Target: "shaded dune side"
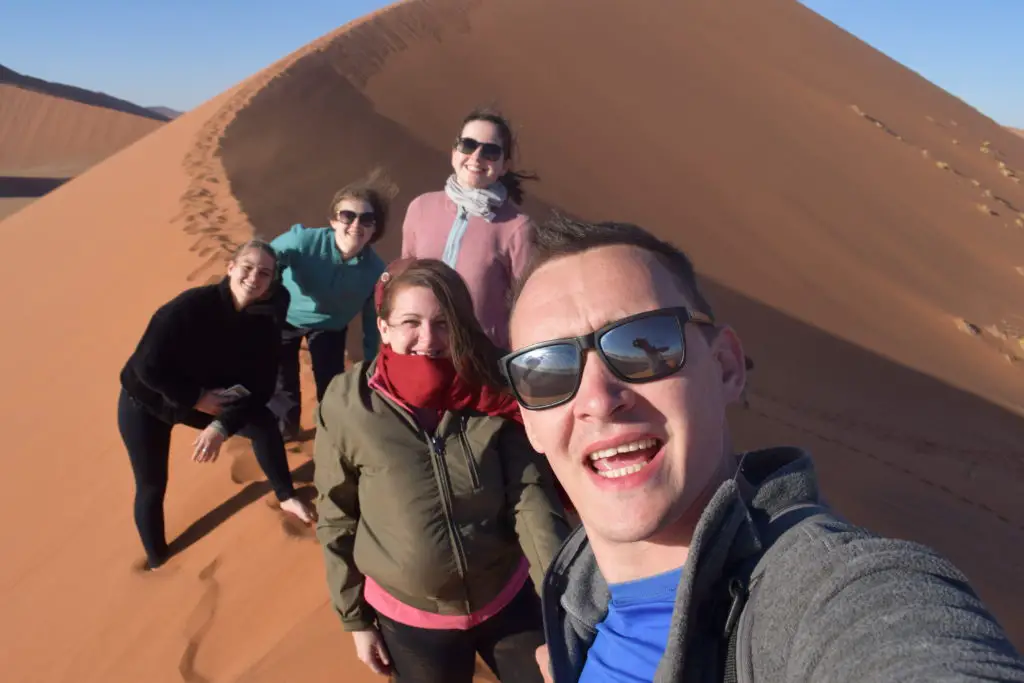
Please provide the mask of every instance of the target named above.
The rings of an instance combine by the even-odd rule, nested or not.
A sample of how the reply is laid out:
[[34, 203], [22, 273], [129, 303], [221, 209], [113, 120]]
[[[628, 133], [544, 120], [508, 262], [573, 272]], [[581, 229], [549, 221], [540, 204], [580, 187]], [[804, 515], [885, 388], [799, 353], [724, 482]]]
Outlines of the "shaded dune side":
[[163, 121], [92, 106], [10, 85], [0, 84], [0, 139], [4, 140], [0, 152], [0, 175], [39, 175], [45, 173], [72, 176], [164, 125]]
[[170, 117], [158, 111], [103, 93], [65, 84], [45, 80], [25, 75], [0, 65], [0, 84], [9, 84], [29, 90], [96, 107], [100, 107], [162, 122], [169, 121]]
[[[735, 415], [742, 447], [777, 442], [808, 444], [820, 458], [828, 497], [860, 522], [936, 545], [964, 567], [1019, 643], [1024, 642], [1024, 599], [1014, 581], [1024, 565], [1024, 519], [1015, 493], [1024, 480], [1022, 368], [953, 328], [954, 315], [994, 323], [1022, 312], [1014, 260], [1024, 249], [1024, 237], [1006, 210], [985, 217], [973, 207], [986, 189], [1020, 207], [1024, 195], [996, 162], [1024, 169], [1024, 143], [979, 113], [792, 1], [658, 3], [642, 16], [612, 2], [424, 2], [403, 4], [325, 41], [279, 74], [229, 124], [220, 147], [231, 190], [256, 232], [270, 238], [297, 221], [321, 224], [331, 192], [380, 161], [401, 185], [394, 222], [380, 249], [385, 258], [396, 255], [403, 209], [414, 195], [443, 184], [455, 122], [475, 104], [497, 102], [513, 117], [521, 133], [522, 165], [541, 173], [530, 209], [539, 218], [550, 205], [587, 217], [635, 219], [693, 254], [725, 319], [737, 326], [756, 362], [752, 410]], [[946, 160], [958, 173], [937, 169], [934, 160]]]

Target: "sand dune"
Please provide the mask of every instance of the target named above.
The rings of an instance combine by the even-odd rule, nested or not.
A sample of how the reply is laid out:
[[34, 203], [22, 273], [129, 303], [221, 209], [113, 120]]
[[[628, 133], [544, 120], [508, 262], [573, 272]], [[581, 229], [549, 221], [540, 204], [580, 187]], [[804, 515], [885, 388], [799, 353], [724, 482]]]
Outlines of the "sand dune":
[[[1024, 200], [1024, 140], [790, 0], [659, 2], [640, 15], [621, 2], [438, 1], [401, 4], [326, 36], [132, 146], [0, 224], [7, 247], [19, 255], [2, 273], [9, 332], [1, 365], [9, 447], [0, 471], [12, 486], [2, 502], [5, 561], [0, 568], [0, 654], [8, 681], [302, 681], [376, 680], [359, 665], [327, 602], [318, 547], [265, 504], [269, 490], [238, 445], [210, 468], [187, 462], [188, 430], [175, 434], [167, 529], [192, 545], [155, 576], [131, 571], [140, 554], [131, 521], [131, 473], [113, 421], [118, 371], [154, 307], [181, 289], [217, 276], [229, 245], [254, 232], [270, 237], [297, 221], [319, 222], [332, 190], [381, 160], [402, 185], [397, 216], [415, 193], [442, 186], [454, 123], [475, 103], [498, 101], [520, 127], [523, 165], [541, 173], [529, 207], [540, 218], [550, 206], [594, 218], [634, 219], [690, 250], [724, 319], [734, 322], [757, 364], [749, 410], [734, 414], [740, 447], [782, 442], [805, 445], [816, 453], [828, 496], [845, 514], [885, 532], [930, 543], [961, 565], [1020, 646], [1024, 646], [1024, 512], [1018, 498], [1024, 479], [1024, 350], [1012, 340], [1024, 332], [1024, 229], [1014, 224]], [[292, 457], [301, 480], [309, 478], [308, 444]], [[390, 258], [398, 249], [397, 224], [381, 250]], [[51, 248], [37, 248], [41, 229]]]
[[147, 109], [158, 114], [170, 120], [181, 116], [183, 112], [164, 106], [154, 106]]
[[148, 108], [107, 94], [86, 89], [71, 85], [41, 79], [22, 74], [0, 64], [0, 83], [13, 85], [29, 90], [98, 107], [114, 110], [160, 121], [166, 121], [174, 117], [160, 111], [158, 107]]
[[167, 118], [161, 115], [102, 94], [22, 76], [0, 66], [0, 159], [0, 219], [10, 214], [83, 172], [88, 168], [163, 125]]

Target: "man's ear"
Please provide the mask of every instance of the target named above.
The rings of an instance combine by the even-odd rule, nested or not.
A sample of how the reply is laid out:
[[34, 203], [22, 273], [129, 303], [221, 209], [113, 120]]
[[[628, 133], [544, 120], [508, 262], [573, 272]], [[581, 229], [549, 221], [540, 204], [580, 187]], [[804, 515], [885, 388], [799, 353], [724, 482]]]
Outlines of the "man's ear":
[[741, 398], [746, 383], [747, 361], [740, 339], [732, 327], [724, 326], [719, 328], [718, 332], [711, 345], [712, 354], [717, 361], [721, 370], [721, 379], [723, 390], [723, 395], [728, 403], [738, 402]]

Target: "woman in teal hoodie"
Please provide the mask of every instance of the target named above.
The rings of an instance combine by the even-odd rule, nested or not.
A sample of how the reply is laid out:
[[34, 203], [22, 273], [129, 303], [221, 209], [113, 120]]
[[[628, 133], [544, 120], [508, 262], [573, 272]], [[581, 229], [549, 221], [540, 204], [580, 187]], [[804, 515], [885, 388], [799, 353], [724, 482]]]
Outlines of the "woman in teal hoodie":
[[370, 245], [380, 240], [385, 231], [389, 203], [397, 190], [379, 171], [336, 192], [330, 206], [328, 227], [312, 228], [297, 224], [271, 242], [279, 257], [282, 283], [291, 296], [286, 323], [282, 332], [282, 353], [277, 388], [291, 406], [280, 424], [285, 439], [293, 439], [298, 432], [301, 413], [301, 400], [299, 376], [299, 352], [301, 341], [305, 339], [311, 357], [318, 402], [322, 398], [332, 378], [344, 370], [347, 327], [357, 314], [362, 314], [364, 358], [368, 361], [376, 356], [379, 344], [372, 293], [376, 282], [386, 266]]

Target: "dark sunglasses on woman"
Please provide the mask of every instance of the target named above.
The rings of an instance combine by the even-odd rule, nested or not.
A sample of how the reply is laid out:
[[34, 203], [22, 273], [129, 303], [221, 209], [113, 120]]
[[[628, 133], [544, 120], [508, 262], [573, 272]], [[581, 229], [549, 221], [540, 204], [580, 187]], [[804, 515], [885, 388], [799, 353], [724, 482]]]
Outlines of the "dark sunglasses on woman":
[[492, 162], [499, 161], [503, 155], [503, 150], [500, 145], [493, 143], [482, 143], [470, 137], [458, 137], [455, 143], [455, 149], [462, 154], [470, 155], [474, 153], [478, 147], [481, 149], [481, 158]]
[[686, 358], [685, 324], [715, 325], [711, 316], [682, 307], [673, 307], [653, 310], [614, 321], [591, 333], [573, 338], [564, 338], [537, 343], [500, 358], [501, 370], [520, 405], [529, 411], [554, 407], [572, 400], [580, 386], [586, 352], [592, 349], [615, 376], [627, 383], [643, 383], [662, 379], [682, 369]]
[[342, 210], [337, 213], [337, 220], [347, 226], [353, 224], [358, 217], [360, 225], [366, 228], [370, 228], [375, 227], [376, 217], [374, 212], [357, 213], [349, 210]]

